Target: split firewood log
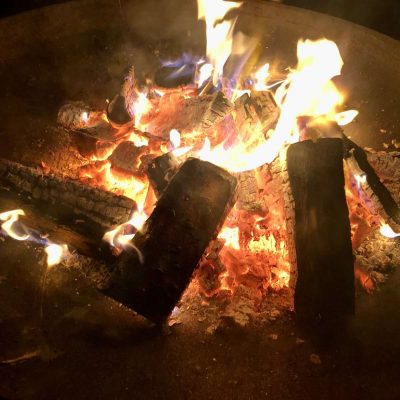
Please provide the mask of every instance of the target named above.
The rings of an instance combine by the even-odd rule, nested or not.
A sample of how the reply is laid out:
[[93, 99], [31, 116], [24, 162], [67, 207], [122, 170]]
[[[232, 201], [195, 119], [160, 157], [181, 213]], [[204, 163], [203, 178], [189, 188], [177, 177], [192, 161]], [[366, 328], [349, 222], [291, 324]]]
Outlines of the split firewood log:
[[15, 190], [23, 192], [25, 196], [30, 196], [36, 200], [59, 205], [68, 206], [71, 217], [75, 219], [80, 215], [82, 215], [89, 219], [106, 228], [125, 223], [130, 217], [136, 206], [134, 201], [124, 196], [120, 196], [110, 192], [89, 186], [77, 180], [66, 179], [61, 176], [50, 174], [44, 174], [42, 170], [24, 166], [4, 159], [0, 159], [0, 181], [2, 185], [10, 186]]
[[126, 251], [122, 253], [113, 272], [109, 287], [105, 289], [104, 293], [152, 320], [156, 322], [163, 322], [172, 311], [188, 284], [197, 265], [210, 241], [215, 238], [234, 202], [237, 180], [226, 171], [210, 163], [194, 159], [188, 159], [174, 176], [157, 203], [153, 212], [147, 221], [142, 231], [137, 233], [132, 242], [132, 251]]
[[295, 237], [298, 274], [295, 293], [295, 309], [299, 318], [306, 321], [317, 321], [321, 319], [328, 322], [354, 313], [354, 265], [351, 238], [350, 224], [344, 188], [343, 155], [343, 144], [341, 139], [334, 138], [330, 139], [326, 138], [313, 142], [309, 140], [290, 145], [287, 152], [287, 161], [290, 185], [294, 201], [295, 215]]

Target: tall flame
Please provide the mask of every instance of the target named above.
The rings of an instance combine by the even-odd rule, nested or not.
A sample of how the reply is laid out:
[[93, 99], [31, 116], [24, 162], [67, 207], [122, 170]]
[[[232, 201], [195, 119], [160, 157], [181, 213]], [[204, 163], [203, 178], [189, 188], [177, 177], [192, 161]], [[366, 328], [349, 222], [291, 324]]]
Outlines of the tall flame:
[[198, 0], [198, 19], [206, 21], [207, 51], [207, 57], [213, 67], [213, 73], [212, 77], [214, 86], [218, 83], [219, 77], [222, 76], [224, 66], [232, 51], [233, 29], [236, 21], [236, 17], [232, 20], [223, 20], [226, 15], [229, 11], [240, 7], [243, 4], [240, 2], [236, 2], [220, 0]]

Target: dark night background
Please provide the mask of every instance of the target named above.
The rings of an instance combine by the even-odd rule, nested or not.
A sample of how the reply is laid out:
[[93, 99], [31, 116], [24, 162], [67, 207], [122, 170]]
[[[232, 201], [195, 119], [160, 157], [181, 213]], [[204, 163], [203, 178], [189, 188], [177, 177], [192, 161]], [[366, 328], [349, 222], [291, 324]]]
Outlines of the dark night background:
[[[275, 0], [285, 4], [305, 8], [343, 18], [379, 31], [395, 38], [400, 39], [400, 0]], [[27, 0], [5, 1], [3, 0], [0, 5], [0, 16], [5, 16], [10, 15], [27, 10], [39, 7], [66, 1], [67, 0]], [[117, 2], [124, 0], [114, 0]]]
[[[400, 39], [400, 0], [275, 0], [285, 4], [305, 8], [343, 18], [379, 31], [395, 38]], [[0, 5], [0, 16], [5, 16], [10, 15], [27, 10], [39, 7], [66, 1], [67, 0], [28, 0], [6, 1], [3, 0]], [[122, 0], [114, 0], [117, 2]]]

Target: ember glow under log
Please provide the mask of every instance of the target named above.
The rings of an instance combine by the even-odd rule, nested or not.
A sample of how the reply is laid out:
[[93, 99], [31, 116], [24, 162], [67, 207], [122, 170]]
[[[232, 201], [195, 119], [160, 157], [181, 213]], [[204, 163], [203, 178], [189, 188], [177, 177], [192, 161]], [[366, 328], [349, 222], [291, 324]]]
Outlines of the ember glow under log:
[[295, 293], [295, 309], [299, 319], [309, 321], [322, 319], [327, 322], [340, 317], [354, 313], [354, 272], [350, 225], [344, 187], [343, 156], [343, 143], [341, 139], [329, 138], [316, 141], [305, 141], [294, 144], [289, 147], [287, 153], [287, 161], [290, 184], [295, 204], [295, 235], [298, 275]]
[[136, 311], [146, 317], [156, 322], [163, 322], [172, 311], [186, 288], [197, 265], [210, 241], [214, 238], [234, 203], [238, 180], [226, 171], [210, 163], [196, 159], [188, 159], [174, 176], [158, 201], [155, 209], [146, 223], [142, 232], [138, 232], [132, 242], [132, 251], [126, 251], [120, 256], [108, 287], [104, 293]]

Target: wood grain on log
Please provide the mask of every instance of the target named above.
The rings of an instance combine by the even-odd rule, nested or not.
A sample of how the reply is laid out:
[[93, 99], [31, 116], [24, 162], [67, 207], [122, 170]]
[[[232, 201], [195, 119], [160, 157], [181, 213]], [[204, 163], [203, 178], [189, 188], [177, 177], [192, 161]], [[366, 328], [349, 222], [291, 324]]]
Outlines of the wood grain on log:
[[354, 270], [349, 217], [344, 188], [343, 157], [343, 145], [341, 139], [320, 139], [315, 143], [311, 141], [304, 141], [291, 145], [287, 152], [287, 159], [289, 178], [295, 205], [296, 224], [295, 230], [298, 276], [295, 294], [295, 309], [300, 319], [311, 320], [323, 319], [327, 321], [354, 313]]
[[150, 118], [148, 129], [152, 134], [165, 138], [169, 137], [169, 134], [172, 129], [176, 129], [182, 133], [197, 131], [200, 132], [207, 131], [222, 121], [229, 113], [232, 109], [232, 105], [220, 91], [212, 95], [207, 95], [198, 97], [174, 99], [163, 106], [160, 103], [160, 109], [158, 113]]
[[36, 200], [40, 200], [49, 203], [67, 206], [71, 209], [71, 214], [76, 216], [83, 215], [106, 228], [121, 224], [129, 220], [132, 212], [136, 206], [135, 202], [129, 198], [86, 185], [78, 181], [64, 178], [60, 176], [43, 174], [41, 170], [28, 167], [4, 159], [0, 159], [0, 182], [4, 185], [9, 185], [31, 197]]
[[140, 250], [141, 258], [136, 251], [125, 252], [121, 255], [109, 286], [104, 292], [111, 297], [156, 322], [163, 322], [171, 312], [187, 286], [196, 267], [210, 241], [215, 237], [233, 203], [237, 182], [228, 172], [210, 163], [190, 158], [182, 166], [170, 182], [145, 225], [144, 230], [136, 235], [131, 244]]

